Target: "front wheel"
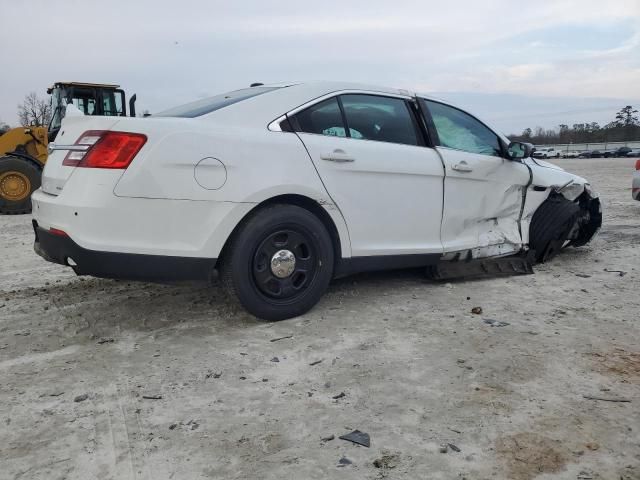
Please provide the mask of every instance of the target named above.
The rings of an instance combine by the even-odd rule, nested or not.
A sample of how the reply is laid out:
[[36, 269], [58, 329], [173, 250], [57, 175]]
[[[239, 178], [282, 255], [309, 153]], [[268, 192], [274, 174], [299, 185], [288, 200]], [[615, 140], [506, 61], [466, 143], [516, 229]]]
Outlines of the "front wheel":
[[245, 309], [258, 318], [271, 321], [288, 319], [305, 313], [317, 303], [327, 288], [333, 274], [334, 254], [331, 238], [323, 223], [311, 212], [295, 205], [275, 204], [261, 209], [251, 215], [233, 236], [221, 259], [220, 276], [225, 289], [236, 296]]

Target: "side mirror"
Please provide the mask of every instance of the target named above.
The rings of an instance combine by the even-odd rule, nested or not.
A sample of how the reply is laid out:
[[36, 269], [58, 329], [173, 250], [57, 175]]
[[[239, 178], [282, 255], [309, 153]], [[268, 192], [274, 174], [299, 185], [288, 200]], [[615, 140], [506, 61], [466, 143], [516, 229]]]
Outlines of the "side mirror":
[[507, 151], [508, 155], [511, 160], [518, 160], [530, 157], [533, 153], [534, 149], [533, 145], [529, 143], [519, 142], [512, 142], [507, 146]]

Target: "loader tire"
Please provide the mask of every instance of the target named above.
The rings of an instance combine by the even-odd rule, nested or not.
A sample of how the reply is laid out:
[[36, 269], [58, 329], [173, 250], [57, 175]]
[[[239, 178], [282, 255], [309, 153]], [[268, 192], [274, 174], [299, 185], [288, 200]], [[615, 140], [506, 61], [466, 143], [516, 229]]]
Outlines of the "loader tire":
[[8, 156], [0, 157], [0, 214], [25, 214], [31, 212], [31, 194], [40, 187], [41, 179], [41, 170], [34, 164], [28, 160], [16, 157]]
[[552, 259], [564, 247], [567, 240], [578, 219], [580, 213], [580, 209], [579, 205], [566, 199], [559, 195], [554, 195], [543, 202], [533, 215], [530, 228], [529, 241], [529, 247], [535, 251], [535, 258], [537, 262], [543, 263]]

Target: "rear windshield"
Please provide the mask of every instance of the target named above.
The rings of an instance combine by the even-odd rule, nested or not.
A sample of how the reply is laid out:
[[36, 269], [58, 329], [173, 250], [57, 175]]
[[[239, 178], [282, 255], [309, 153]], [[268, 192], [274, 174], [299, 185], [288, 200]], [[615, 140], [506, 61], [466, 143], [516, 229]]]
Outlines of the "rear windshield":
[[179, 117], [192, 118], [201, 116], [242, 101], [280, 88], [282, 87], [250, 87], [210, 97], [166, 110], [153, 115], [155, 117]]

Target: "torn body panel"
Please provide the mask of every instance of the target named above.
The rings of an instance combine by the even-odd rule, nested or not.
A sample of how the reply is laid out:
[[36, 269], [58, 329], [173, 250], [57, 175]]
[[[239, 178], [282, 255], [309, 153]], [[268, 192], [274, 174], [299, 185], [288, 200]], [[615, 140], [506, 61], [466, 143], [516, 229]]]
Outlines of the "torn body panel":
[[441, 156], [445, 165], [444, 205], [441, 235], [446, 257], [478, 258], [508, 255], [520, 251], [523, 245], [519, 224], [525, 191], [530, 182], [530, 172], [526, 165], [501, 158], [475, 154], [446, 148], [437, 148], [438, 152]]
[[580, 211], [576, 225], [570, 235], [571, 245], [578, 246], [586, 244], [593, 238], [601, 226], [602, 218], [600, 201], [597, 194], [592, 191], [588, 183], [584, 178], [570, 173], [548, 162], [527, 158], [524, 163], [531, 169], [532, 179], [532, 184], [527, 192], [521, 221], [522, 237], [526, 246], [530, 244], [530, 236], [531, 222], [535, 213], [546, 200], [555, 195], [560, 195], [569, 201], [579, 203]]

